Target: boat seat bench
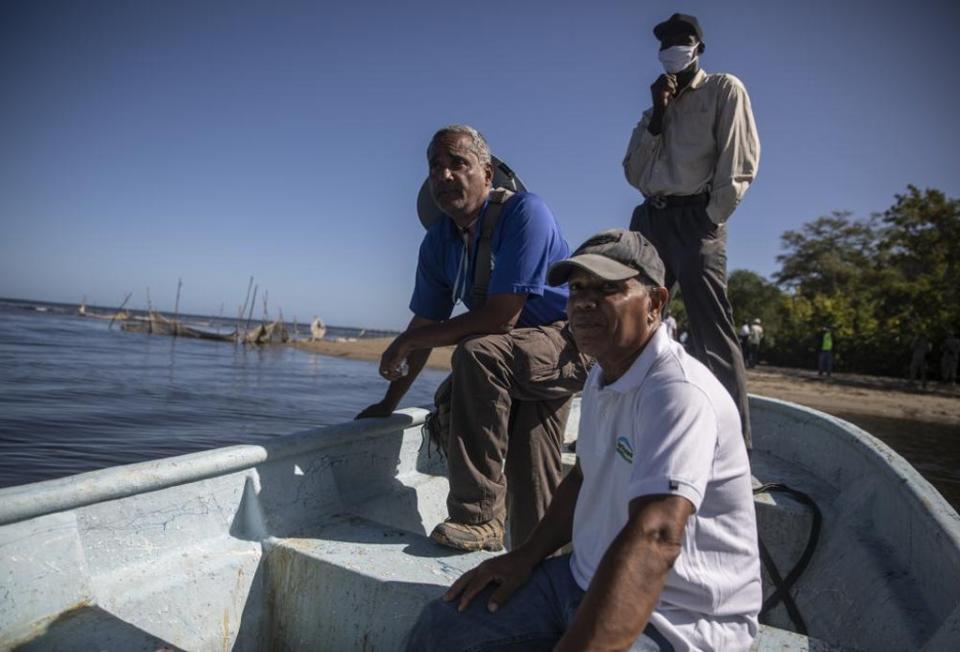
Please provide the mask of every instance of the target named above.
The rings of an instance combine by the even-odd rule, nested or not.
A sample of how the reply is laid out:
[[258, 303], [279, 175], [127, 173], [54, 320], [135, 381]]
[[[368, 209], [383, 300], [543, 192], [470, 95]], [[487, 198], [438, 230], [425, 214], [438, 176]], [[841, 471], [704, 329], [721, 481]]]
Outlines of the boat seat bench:
[[[290, 538], [273, 540], [266, 555], [265, 586], [273, 642], [283, 649], [306, 649], [320, 640], [330, 649], [397, 649], [425, 604], [440, 595], [461, 574], [493, 555], [485, 552], [462, 554], [442, 549], [427, 538], [351, 515], [337, 516], [313, 538]], [[787, 650], [799, 652], [838, 652], [842, 649], [796, 633], [763, 625], [752, 650]]]

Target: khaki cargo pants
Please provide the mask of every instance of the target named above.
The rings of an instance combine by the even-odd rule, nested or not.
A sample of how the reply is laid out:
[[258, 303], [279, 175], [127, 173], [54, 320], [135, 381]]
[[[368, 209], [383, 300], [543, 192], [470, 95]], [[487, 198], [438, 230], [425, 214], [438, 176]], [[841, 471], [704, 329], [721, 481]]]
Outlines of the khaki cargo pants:
[[508, 334], [473, 337], [458, 344], [453, 355], [451, 375], [437, 389], [439, 443], [447, 455], [450, 491], [447, 501], [449, 517], [461, 523], [480, 523], [509, 516], [510, 540], [514, 548], [524, 541], [543, 516], [563, 475], [561, 458], [564, 431], [573, 395], [582, 389], [591, 360], [578, 352], [565, 321], [545, 326], [515, 329]]

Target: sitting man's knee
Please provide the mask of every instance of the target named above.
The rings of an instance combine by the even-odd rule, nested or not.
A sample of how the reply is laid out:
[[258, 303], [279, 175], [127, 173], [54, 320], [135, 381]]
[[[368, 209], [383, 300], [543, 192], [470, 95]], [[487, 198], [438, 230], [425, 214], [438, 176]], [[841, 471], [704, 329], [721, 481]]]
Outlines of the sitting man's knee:
[[471, 337], [460, 342], [456, 347], [452, 356], [452, 364], [455, 369], [460, 365], [482, 366], [486, 367], [497, 358], [496, 353], [498, 349], [495, 339], [500, 336], [494, 335]]

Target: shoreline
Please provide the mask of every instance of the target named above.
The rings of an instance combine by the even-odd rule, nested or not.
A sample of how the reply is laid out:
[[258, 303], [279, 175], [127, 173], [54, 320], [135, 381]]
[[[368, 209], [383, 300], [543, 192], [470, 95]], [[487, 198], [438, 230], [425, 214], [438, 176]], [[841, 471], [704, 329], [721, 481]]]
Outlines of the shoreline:
[[[362, 361], [379, 362], [382, 354], [395, 338], [390, 337], [366, 338], [339, 341], [335, 340], [305, 341], [300, 341], [288, 343], [292, 347], [326, 356], [339, 357]], [[425, 367], [449, 372], [451, 368], [451, 358], [454, 346], [433, 348]]]

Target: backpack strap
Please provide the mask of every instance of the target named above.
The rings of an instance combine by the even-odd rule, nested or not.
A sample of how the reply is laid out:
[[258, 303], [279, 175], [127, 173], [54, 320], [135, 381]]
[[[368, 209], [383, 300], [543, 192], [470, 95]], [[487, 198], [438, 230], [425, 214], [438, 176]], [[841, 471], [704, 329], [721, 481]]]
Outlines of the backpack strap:
[[491, 192], [488, 199], [488, 205], [482, 220], [482, 229], [479, 235], [472, 293], [472, 309], [478, 309], [484, 305], [487, 297], [488, 286], [492, 270], [491, 243], [492, 235], [501, 217], [504, 205], [515, 192], [499, 186]]

